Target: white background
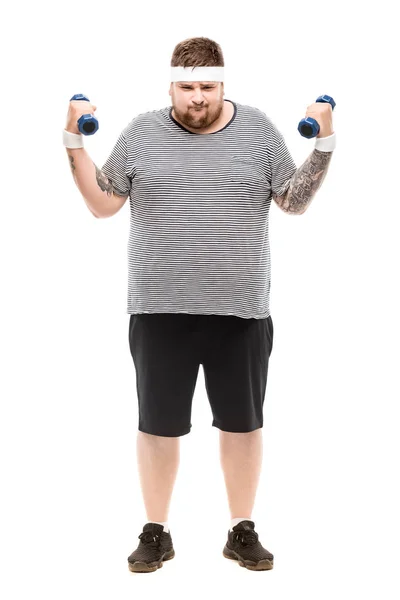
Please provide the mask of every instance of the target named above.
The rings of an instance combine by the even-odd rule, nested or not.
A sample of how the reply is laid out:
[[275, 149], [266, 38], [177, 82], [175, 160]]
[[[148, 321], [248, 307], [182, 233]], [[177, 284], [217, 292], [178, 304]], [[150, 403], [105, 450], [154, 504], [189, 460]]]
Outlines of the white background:
[[[399, 599], [399, 383], [399, 263], [398, 105], [394, 90], [398, 77], [398, 32], [392, 3], [241, 3], [101, 3], [81, 2], [23, 2], [2, 10], [1, 257], [1, 593], [8, 600], [36, 597], [42, 600], [133, 598], [137, 593], [175, 599], [214, 593], [216, 597], [238, 598], [256, 593], [271, 599]], [[126, 312], [129, 200], [113, 219], [94, 219], [73, 180], [62, 136], [71, 95], [84, 92], [97, 107], [100, 130], [84, 142], [95, 164], [102, 166], [124, 126], [136, 115], [170, 105], [169, 86], [170, 60], [175, 44], [191, 36], [207, 36], [221, 45], [225, 61], [225, 98], [262, 109], [279, 128], [298, 167], [305, 162], [315, 143], [299, 135], [296, 125], [319, 95], [330, 94], [337, 104], [332, 117], [338, 143], [326, 179], [304, 216], [288, 216], [272, 203], [270, 215], [272, 275], [271, 303], [274, 337], [264, 409], [264, 461], [253, 517], [261, 543], [275, 555], [275, 569], [256, 574], [221, 556], [230, 520], [218, 449], [219, 434], [212, 421], [201, 368], [193, 401], [191, 434], [181, 438], [181, 461], [168, 519], [177, 556], [154, 574], [130, 574], [126, 559], [136, 546], [145, 518], [136, 464], [137, 404], [135, 371], [128, 343], [128, 316]]]

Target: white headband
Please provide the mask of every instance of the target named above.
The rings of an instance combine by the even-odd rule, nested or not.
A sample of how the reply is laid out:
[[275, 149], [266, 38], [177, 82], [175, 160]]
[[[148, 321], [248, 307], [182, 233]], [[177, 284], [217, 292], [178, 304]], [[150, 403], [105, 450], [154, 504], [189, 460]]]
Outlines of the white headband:
[[209, 67], [171, 67], [171, 82], [182, 81], [224, 81], [224, 67]]

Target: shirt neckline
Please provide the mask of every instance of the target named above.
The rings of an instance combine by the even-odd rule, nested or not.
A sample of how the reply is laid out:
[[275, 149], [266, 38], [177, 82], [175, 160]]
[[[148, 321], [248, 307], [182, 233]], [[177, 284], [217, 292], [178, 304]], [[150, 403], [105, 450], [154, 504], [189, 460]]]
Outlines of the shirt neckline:
[[190, 131], [187, 129], [177, 121], [176, 121], [172, 115], [172, 111], [173, 107], [171, 106], [168, 112], [168, 115], [171, 120], [174, 123], [183, 130], [188, 133], [195, 135], [199, 135], [204, 136], [217, 134], [223, 131], [235, 120], [237, 113], [237, 106], [235, 102], [228, 99], [224, 99], [224, 101], [230, 102], [233, 104], [234, 108], [234, 112], [230, 120], [224, 127], [217, 131], [209, 133], [210, 134], [200, 134]]

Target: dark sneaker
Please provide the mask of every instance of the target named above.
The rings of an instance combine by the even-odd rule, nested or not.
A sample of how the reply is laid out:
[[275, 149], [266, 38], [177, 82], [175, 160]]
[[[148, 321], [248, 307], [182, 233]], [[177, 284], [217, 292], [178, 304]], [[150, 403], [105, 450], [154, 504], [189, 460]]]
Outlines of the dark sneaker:
[[238, 561], [240, 566], [244, 567], [251, 570], [269, 570], [273, 568], [273, 554], [264, 548], [258, 540], [258, 535], [254, 530], [255, 525], [253, 521], [245, 520], [237, 524], [232, 531], [228, 530], [228, 540], [223, 550], [223, 555], [227, 558]]
[[143, 528], [143, 532], [138, 536], [140, 540], [138, 547], [131, 554], [128, 558], [128, 566], [130, 571], [143, 573], [155, 571], [163, 566], [163, 561], [172, 559], [175, 555], [171, 536], [170, 532], [166, 533], [163, 526], [155, 523], [146, 523]]

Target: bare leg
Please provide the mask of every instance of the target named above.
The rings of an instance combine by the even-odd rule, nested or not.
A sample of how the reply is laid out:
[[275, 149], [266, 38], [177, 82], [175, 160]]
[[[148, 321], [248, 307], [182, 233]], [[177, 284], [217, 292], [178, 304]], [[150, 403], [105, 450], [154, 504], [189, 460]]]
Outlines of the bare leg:
[[262, 427], [254, 431], [246, 433], [236, 433], [220, 431], [220, 458], [223, 471], [231, 515], [231, 519], [239, 517], [246, 517], [251, 518], [253, 508], [261, 470], [263, 449], [262, 438]]
[[146, 512], [148, 521], [164, 522], [168, 521], [169, 508], [173, 489], [178, 469], [180, 456], [180, 437], [167, 437], [157, 436], [145, 433], [138, 430], [137, 441], [137, 455], [139, 475]]

